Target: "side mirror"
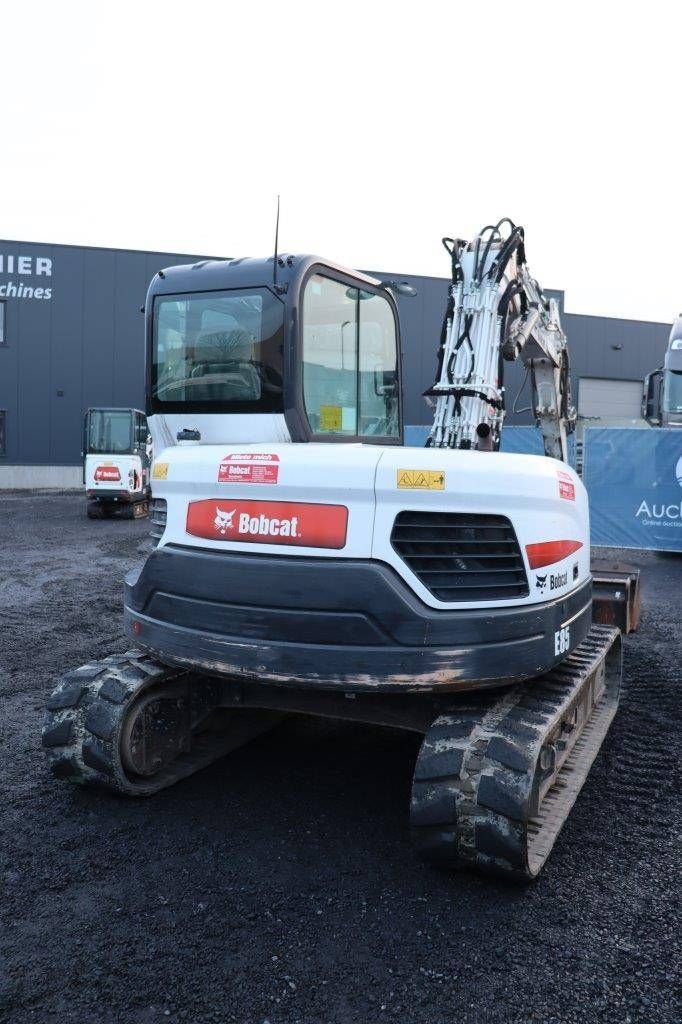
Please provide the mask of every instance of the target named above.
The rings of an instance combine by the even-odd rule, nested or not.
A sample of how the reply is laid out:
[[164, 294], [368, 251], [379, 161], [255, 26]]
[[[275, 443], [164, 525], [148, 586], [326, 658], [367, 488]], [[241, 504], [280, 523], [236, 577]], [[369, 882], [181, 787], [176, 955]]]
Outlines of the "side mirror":
[[642, 417], [653, 426], [660, 425], [661, 420], [659, 407], [660, 389], [660, 383], [661, 375], [660, 371], [654, 371], [646, 376], [644, 380], [644, 392], [642, 400]]

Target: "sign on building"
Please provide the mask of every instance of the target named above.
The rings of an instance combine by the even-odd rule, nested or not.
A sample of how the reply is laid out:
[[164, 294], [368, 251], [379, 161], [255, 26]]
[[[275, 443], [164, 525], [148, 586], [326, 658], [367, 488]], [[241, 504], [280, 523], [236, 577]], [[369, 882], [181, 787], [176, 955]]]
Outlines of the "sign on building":
[[51, 282], [53, 262], [51, 258], [26, 254], [0, 253], [0, 301], [14, 299], [41, 300], [50, 300], [52, 296]]

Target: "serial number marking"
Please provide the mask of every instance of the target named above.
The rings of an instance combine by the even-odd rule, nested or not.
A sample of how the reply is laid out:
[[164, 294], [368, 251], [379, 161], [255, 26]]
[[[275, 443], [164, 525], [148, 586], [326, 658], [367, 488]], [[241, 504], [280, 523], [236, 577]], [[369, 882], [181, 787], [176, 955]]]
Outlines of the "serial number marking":
[[567, 652], [570, 648], [570, 627], [566, 626], [561, 628], [555, 632], [554, 636], [555, 656], [558, 656]]

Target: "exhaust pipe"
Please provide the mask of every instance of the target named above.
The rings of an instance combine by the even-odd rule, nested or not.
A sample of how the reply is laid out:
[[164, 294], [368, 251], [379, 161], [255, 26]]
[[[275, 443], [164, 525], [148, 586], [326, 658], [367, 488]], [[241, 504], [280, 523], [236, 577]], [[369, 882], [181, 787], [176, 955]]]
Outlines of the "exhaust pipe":
[[476, 448], [480, 451], [493, 451], [493, 440], [490, 425], [486, 423], [479, 423], [476, 429], [477, 441]]

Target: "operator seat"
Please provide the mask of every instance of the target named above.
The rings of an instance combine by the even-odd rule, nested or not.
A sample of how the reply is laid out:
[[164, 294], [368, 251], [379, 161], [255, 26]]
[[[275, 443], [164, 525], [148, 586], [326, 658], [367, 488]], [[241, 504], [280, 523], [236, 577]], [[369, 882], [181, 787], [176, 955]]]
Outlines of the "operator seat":
[[190, 376], [198, 381], [191, 389], [192, 398], [202, 401], [257, 401], [261, 396], [261, 378], [252, 363], [253, 347], [252, 337], [246, 329], [239, 327], [223, 331], [206, 331], [199, 335], [194, 348], [194, 364]]

